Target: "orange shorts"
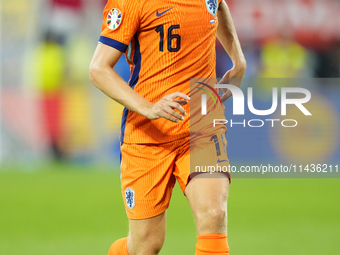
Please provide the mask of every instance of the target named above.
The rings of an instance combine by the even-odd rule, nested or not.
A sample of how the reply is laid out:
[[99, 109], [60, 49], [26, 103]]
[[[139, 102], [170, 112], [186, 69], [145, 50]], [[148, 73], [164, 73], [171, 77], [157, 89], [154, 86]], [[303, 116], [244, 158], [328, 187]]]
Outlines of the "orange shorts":
[[226, 148], [227, 147], [225, 136], [226, 128], [220, 128], [209, 132], [204, 132], [204, 135], [198, 135], [162, 144], [122, 144], [121, 149], [121, 181], [123, 198], [127, 213], [128, 219], [147, 219], [161, 214], [168, 208], [173, 188], [177, 180], [184, 194], [186, 186], [192, 177], [202, 172], [212, 172], [213, 166], [215, 172], [217, 165], [226, 167], [230, 166]]

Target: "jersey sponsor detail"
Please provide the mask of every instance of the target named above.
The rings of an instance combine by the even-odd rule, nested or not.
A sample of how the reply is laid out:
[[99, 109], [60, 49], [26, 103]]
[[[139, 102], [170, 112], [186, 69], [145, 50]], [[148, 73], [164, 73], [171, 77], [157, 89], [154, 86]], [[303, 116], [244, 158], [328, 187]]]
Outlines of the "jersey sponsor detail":
[[168, 9], [160, 13], [159, 14], [159, 10], [157, 10], [156, 15], [158, 17], [160, 17], [166, 13], [174, 8], [175, 7], [172, 7]]

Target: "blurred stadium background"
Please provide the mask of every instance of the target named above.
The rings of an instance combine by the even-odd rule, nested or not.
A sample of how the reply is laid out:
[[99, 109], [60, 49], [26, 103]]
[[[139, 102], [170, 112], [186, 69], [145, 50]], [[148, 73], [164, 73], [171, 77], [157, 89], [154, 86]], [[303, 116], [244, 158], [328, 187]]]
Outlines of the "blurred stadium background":
[[[0, 0], [0, 254], [35, 254], [105, 254], [113, 241], [127, 234], [127, 226], [119, 182], [119, 136], [122, 107], [106, 97], [89, 83], [88, 67], [99, 37], [105, 0]], [[276, 163], [302, 158], [307, 161], [315, 158], [324, 163], [340, 163], [339, 121], [340, 111], [340, 80], [331, 78], [340, 78], [340, 0], [228, 0], [248, 64], [247, 78], [325, 78], [332, 81], [327, 85], [323, 81], [312, 88], [323, 96], [315, 105], [319, 122], [328, 122], [309, 130], [307, 122], [288, 146], [281, 146], [270, 134], [261, 145], [268, 153], [261, 158]], [[340, 222], [339, 179], [235, 179], [232, 186], [229, 204], [229, 239], [233, 254], [336, 254], [340, 252], [338, 245]], [[195, 230], [190, 210], [180, 191], [176, 189], [169, 213], [169, 228], [166, 244], [161, 254], [194, 254]], [[249, 142], [249, 137], [236, 135], [229, 152], [235, 160], [245, 165], [254, 163], [259, 155], [245, 157], [243, 144], [247, 144], [246, 152], [256, 151], [256, 142]], [[217, 43], [217, 73], [220, 78], [231, 65], [230, 61], [221, 46]], [[125, 80], [129, 80], [129, 69], [123, 56], [115, 68]], [[331, 118], [327, 118], [325, 111], [331, 108]], [[255, 100], [261, 101], [261, 92]], [[291, 134], [282, 134], [283, 140]]]

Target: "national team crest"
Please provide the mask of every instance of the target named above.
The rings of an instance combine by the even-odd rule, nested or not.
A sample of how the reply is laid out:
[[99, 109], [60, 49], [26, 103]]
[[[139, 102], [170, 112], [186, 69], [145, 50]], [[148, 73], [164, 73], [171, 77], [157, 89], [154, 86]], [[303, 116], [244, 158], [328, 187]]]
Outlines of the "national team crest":
[[218, 8], [218, 0], [205, 0], [207, 9], [209, 13], [213, 15], [214, 16], [216, 15]]
[[122, 19], [122, 14], [120, 10], [115, 8], [109, 11], [107, 18], [107, 24], [108, 28], [112, 29], [113, 30], [117, 29], [121, 23]]
[[127, 188], [125, 191], [125, 197], [127, 206], [132, 210], [135, 205], [135, 194], [134, 190], [130, 189], [132, 188]]

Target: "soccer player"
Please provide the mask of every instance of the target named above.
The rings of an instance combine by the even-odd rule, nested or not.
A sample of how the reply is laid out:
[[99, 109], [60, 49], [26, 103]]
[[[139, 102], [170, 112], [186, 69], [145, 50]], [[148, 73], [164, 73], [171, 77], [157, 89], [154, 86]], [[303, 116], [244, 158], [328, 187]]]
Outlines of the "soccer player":
[[[216, 77], [215, 66], [216, 57], [215, 48], [216, 35], [235, 65], [225, 73], [224, 78], [243, 78], [246, 65], [227, 4], [222, 0], [137, 0], [109, 0], [104, 10], [102, 32], [90, 66], [90, 78], [93, 84], [114, 100], [125, 106], [122, 119], [121, 136], [121, 176], [122, 192], [129, 222], [129, 236], [113, 243], [109, 251], [109, 255], [153, 255], [159, 253], [164, 242], [166, 227], [166, 211], [176, 179], [188, 200], [194, 215], [197, 229], [198, 239], [196, 250], [196, 255], [221, 254], [229, 254], [226, 230], [226, 209], [229, 187], [229, 176], [222, 173], [215, 173], [215, 178], [197, 178], [210, 174], [206, 172], [196, 176], [190, 174], [190, 155], [194, 150], [190, 146], [190, 78], [212, 78]], [[225, 127], [213, 130], [208, 127], [200, 142], [208, 151], [218, 150], [223, 162], [228, 162], [225, 148], [215, 149], [216, 145], [225, 145]], [[131, 77], [128, 84], [112, 69], [124, 52], [131, 69]], [[222, 101], [231, 96], [230, 90], [222, 96]]]

